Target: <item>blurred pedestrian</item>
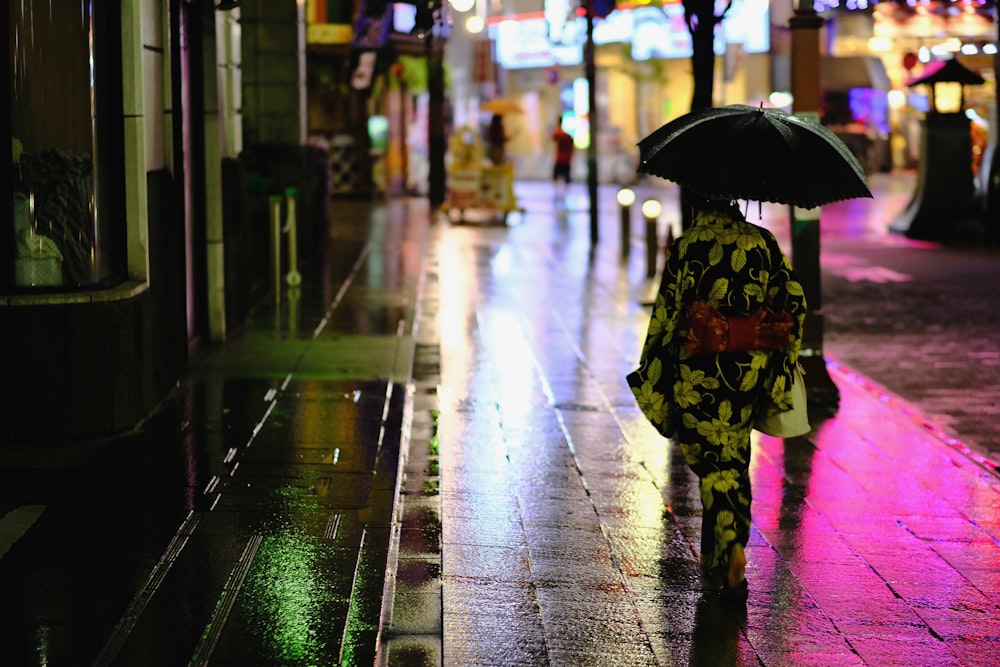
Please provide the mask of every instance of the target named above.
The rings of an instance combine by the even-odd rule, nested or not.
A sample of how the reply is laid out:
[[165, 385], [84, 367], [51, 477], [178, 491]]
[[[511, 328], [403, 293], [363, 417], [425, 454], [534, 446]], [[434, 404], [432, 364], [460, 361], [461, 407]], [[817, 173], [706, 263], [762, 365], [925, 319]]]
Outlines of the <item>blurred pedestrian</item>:
[[628, 382], [643, 413], [664, 436], [676, 439], [686, 462], [699, 479], [702, 505], [701, 565], [707, 581], [717, 588], [724, 599], [746, 601], [745, 550], [751, 529], [750, 438], [756, 419], [764, 413], [791, 409], [791, 384], [799, 350], [807, 303], [789, 261], [770, 231], [748, 222], [733, 202], [694, 199], [693, 223], [668, 249], [663, 273], [637, 370], [628, 375]]
[[572, 135], [565, 131], [563, 127], [565, 115], [561, 116], [551, 138], [555, 144], [555, 159], [552, 174], [552, 178], [555, 189], [556, 197], [563, 193], [571, 180], [571, 164], [574, 151], [574, 140]]
[[492, 116], [486, 133], [487, 153], [488, 158], [494, 166], [501, 166], [506, 160], [506, 145], [510, 137], [506, 133], [502, 115], [494, 113]]

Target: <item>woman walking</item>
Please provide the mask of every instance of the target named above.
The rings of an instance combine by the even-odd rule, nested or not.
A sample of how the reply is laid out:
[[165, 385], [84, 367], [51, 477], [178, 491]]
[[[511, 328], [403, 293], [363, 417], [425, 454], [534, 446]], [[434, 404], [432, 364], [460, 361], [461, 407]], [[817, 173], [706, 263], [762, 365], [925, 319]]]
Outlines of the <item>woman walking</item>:
[[699, 478], [702, 507], [701, 565], [709, 580], [718, 584], [725, 600], [747, 600], [745, 547], [749, 539], [751, 493], [749, 473], [751, 432], [758, 417], [767, 412], [791, 409], [791, 390], [807, 303], [789, 261], [770, 232], [745, 220], [738, 207], [727, 201], [697, 200], [691, 225], [669, 249], [638, 367], [627, 379], [641, 410], [663, 436], [676, 438], [688, 465]]

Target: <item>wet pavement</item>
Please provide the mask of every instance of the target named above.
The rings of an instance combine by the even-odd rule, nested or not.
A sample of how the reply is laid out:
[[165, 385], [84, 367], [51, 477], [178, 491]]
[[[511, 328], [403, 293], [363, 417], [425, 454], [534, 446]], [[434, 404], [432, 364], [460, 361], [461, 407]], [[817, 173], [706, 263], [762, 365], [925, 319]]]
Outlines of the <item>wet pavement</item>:
[[[949, 324], [968, 325], [945, 308], [968, 308], [956, 287], [967, 286], [971, 298], [997, 282], [997, 251], [918, 244], [885, 233], [885, 223], [907, 203], [914, 181], [903, 177], [877, 180], [878, 200], [824, 209], [824, 259], [835, 259], [824, 273], [831, 377], [840, 389], [840, 410], [833, 416], [815, 415], [812, 434], [787, 441], [760, 435], [753, 464], [754, 528], [748, 553], [750, 597], [745, 609], [733, 609], [701, 589], [697, 561], [700, 525], [699, 488], [675, 448], [667, 447], [638, 412], [622, 377], [633, 368], [648, 318], [642, 226], [634, 219], [631, 259], [622, 263], [613, 208], [605, 213], [601, 244], [591, 249], [583, 194], [554, 210], [546, 187], [524, 185], [518, 192], [527, 213], [508, 230], [471, 225], [441, 229], [428, 259], [427, 312], [437, 307], [438, 317], [417, 339], [442, 350], [439, 385], [415, 413], [428, 412], [421, 437], [414, 431], [401, 505], [402, 526], [393, 613], [387, 621], [385, 665], [996, 665], [1000, 639], [1000, 484], [986, 448], [948, 427], [960, 424], [980, 441], [996, 437], [991, 414], [936, 426], [921, 410], [922, 393], [908, 403], [885, 387], [930, 386], [964, 363], [965, 385], [952, 377], [938, 386], [956, 388], [935, 414], [997, 404], [996, 365], [997, 337], [983, 320], [981, 341], [942, 364], [931, 339], [912, 349], [892, 335], [950, 337]], [[934, 309], [938, 326], [927, 330], [903, 311], [918, 305]], [[899, 262], [909, 263], [904, 296], [874, 289], [903, 274]], [[781, 209], [764, 207], [763, 219], [787, 243]], [[922, 254], [942, 279], [926, 283], [913, 253]], [[978, 309], [996, 314], [997, 297], [985, 293]], [[833, 314], [837, 305], [862, 296], [867, 304]], [[878, 371], [877, 380], [857, 373], [847, 360]], [[951, 277], [943, 260], [959, 269]]]
[[[996, 473], [997, 345], [997, 251], [911, 242], [885, 233], [885, 222], [908, 201], [913, 176], [874, 176], [875, 201], [835, 204], [823, 210], [823, 274], [827, 367], [842, 396], [835, 416], [815, 415], [811, 434], [787, 441], [760, 435], [753, 445], [754, 526], [748, 551], [750, 595], [746, 608], [727, 606], [701, 588], [697, 559], [700, 525], [699, 488], [679, 454], [644, 422], [623, 379], [637, 357], [648, 318], [642, 224], [636, 211], [630, 257], [623, 261], [613, 189], [601, 189], [601, 242], [591, 247], [583, 187], [557, 207], [548, 184], [517, 184], [524, 215], [512, 214], [508, 226], [447, 223], [418, 200], [391, 201], [387, 207], [336, 201], [322, 260], [308, 266], [301, 291], [265, 299], [231, 341], [196, 358], [177, 390], [141, 432], [115, 441], [0, 451], [0, 588], [4, 599], [2, 664], [59, 665], [995, 665], [1000, 651], [1000, 476]], [[763, 222], [788, 243], [782, 209], [763, 207]], [[675, 191], [648, 183], [646, 193], [664, 200], [668, 224]]]
[[320, 262], [313, 262], [300, 291], [285, 290], [279, 304], [269, 294], [227, 344], [209, 348], [192, 361], [190, 372], [140, 432], [111, 441], [4, 449], [0, 454], [0, 586], [3, 601], [1, 665], [302, 665], [373, 664], [376, 655], [400, 457], [409, 422], [413, 308], [420, 277], [421, 245], [410, 238], [404, 201], [385, 211], [341, 202], [338, 214], [364, 224], [334, 226]]

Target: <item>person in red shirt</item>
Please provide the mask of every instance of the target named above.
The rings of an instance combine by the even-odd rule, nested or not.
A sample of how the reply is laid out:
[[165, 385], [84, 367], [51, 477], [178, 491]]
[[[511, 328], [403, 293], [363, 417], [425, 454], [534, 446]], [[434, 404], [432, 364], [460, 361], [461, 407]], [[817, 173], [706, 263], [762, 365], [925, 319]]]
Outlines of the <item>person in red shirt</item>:
[[565, 190], [571, 180], [571, 165], [574, 149], [574, 141], [572, 136], [563, 129], [563, 123], [564, 117], [561, 117], [553, 133], [552, 139], [555, 143], [555, 160], [552, 175], [553, 183], [556, 187], [555, 191], [557, 195]]

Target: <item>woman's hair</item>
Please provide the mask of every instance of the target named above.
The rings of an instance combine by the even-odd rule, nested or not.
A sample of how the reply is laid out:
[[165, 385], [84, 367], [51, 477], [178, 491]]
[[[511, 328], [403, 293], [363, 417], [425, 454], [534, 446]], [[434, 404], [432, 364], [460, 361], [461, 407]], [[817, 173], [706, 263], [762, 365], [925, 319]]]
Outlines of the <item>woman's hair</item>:
[[736, 216], [742, 218], [743, 214], [736, 202], [729, 199], [712, 199], [704, 197], [688, 189], [685, 195], [686, 200], [691, 207], [696, 210], [705, 210], [725, 212]]

